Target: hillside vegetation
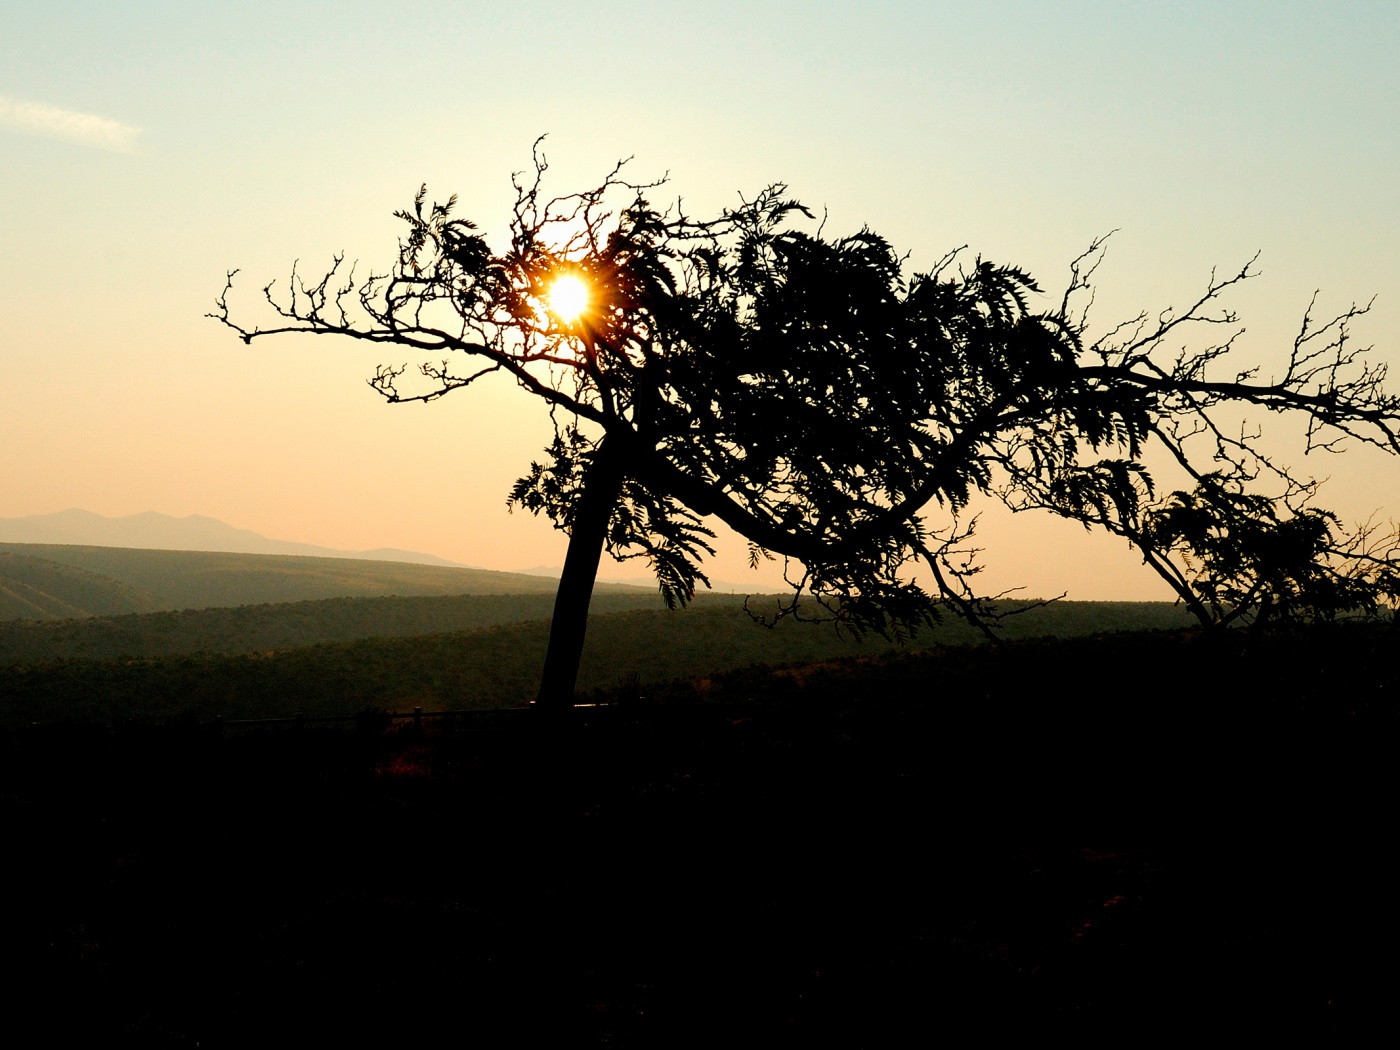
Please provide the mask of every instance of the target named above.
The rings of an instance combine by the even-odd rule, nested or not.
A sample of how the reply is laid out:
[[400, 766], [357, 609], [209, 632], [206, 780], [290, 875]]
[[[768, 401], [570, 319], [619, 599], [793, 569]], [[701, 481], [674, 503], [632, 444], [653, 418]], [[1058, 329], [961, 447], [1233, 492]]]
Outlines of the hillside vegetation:
[[[0, 665], [33, 664], [70, 659], [151, 659], [198, 653], [215, 654], [265, 653], [325, 643], [428, 635], [549, 619], [554, 598], [551, 594], [469, 595], [333, 599], [315, 601], [54, 620], [17, 620], [0, 623]], [[1007, 620], [1007, 637], [1066, 636], [1100, 631], [1157, 629], [1186, 626], [1190, 618], [1168, 603], [1060, 603]], [[700, 594], [688, 609], [669, 616], [682, 632], [716, 634], [715, 624], [725, 620], [724, 639], [735, 633], [738, 651], [769, 650], [774, 636], [754, 626], [743, 610], [743, 597], [726, 594]], [[595, 618], [629, 610], [665, 613], [657, 594], [638, 590], [601, 592], [592, 603]], [[920, 642], [955, 644], [980, 641], [980, 635], [952, 616], [945, 623], [920, 635]], [[774, 598], [757, 596], [749, 603], [756, 609], [772, 608]], [[811, 629], [807, 635], [825, 637], [820, 629]]]
[[[385, 631], [386, 620], [407, 631], [442, 616], [481, 622], [492, 617], [520, 617], [533, 612], [531, 600], [482, 596], [466, 598], [364, 599], [47, 624], [8, 624], [9, 668], [0, 669], [0, 724], [156, 720], [185, 716], [198, 719], [353, 714], [368, 708], [482, 709], [521, 706], [533, 697], [548, 638], [547, 619], [519, 620], [452, 632], [329, 642], [279, 650], [275, 645], [238, 653], [172, 651], [180, 645], [216, 638], [216, 629], [227, 629], [226, 640], [309, 638], [324, 629]], [[858, 641], [828, 625], [785, 621], [770, 631], [753, 623], [736, 598], [716, 595], [682, 611], [616, 607], [636, 598], [604, 596], [590, 624], [579, 684], [584, 691], [626, 687], [638, 692], [673, 679], [698, 679], [756, 665], [776, 666], [890, 652], [896, 647], [875, 636]], [[1009, 620], [1008, 637], [1073, 636], [1116, 630], [1183, 626], [1183, 616], [1169, 604], [1058, 603]], [[136, 659], [73, 659], [26, 665], [13, 651], [26, 637], [61, 649], [63, 642], [125, 645], [164, 649], [169, 655]], [[915, 638], [917, 647], [965, 645], [980, 637], [953, 619]]]
[[[368, 709], [482, 709], [519, 707], [533, 698], [546, 649], [555, 580], [469, 569], [343, 559], [71, 546], [3, 545], [0, 549], [0, 609], [12, 615], [0, 628], [0, 725], [265, 717], [353, 714]], [[859, 641], [827, 625], [785, 621], [772, 631], [754, 624], [737, 595], [701, 594], [688, 609], [668, 612], [650, 589], [602, 586], [595, 598], [579, 685], [583, 692], [623, 687], [636, 693], [671, 680], [694, 680], [752, 666], [777, 666], [888, 652], [897, 647], [879, 637]], [[1006, 638], [1021, 638], [1180, 627], [1188, 622], [1182, 611], [1164, 603], [1060, 603], [1007, 620]], [[975, 644], [982, 638], [954, 616], [912, 641], [918, 647]], [[753, 608], [772, 609], [775, 598], [755, 597]]]
[[[371, 638], [407, 637], [483, 628], [499, 624], [549, 619], [554, 596], [542, 594], [472, 594], [410, 597], [334, 598], [294, 603], [267, 604], [61, 620], [17, 620], [0, 624], [0, 664], [31, 664], [69, 659], [150, 659], [197, 653], [218, 654], [260, 653]], [[662, 606], [659, 596], [642, 591], [600, 594], [595, 604], [597, 614]]]

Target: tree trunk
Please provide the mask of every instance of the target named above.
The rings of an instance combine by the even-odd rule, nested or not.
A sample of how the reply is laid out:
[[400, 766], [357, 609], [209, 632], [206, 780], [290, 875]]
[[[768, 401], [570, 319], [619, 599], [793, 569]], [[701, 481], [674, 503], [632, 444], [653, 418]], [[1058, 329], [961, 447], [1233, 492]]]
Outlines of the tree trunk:
[[548, 647], [537, 702], [542, 708], [560, 709], [572, 706], [586, 630], [589, 606], [610, 518], [623, 481], [622, 457], [605, 437], [598, 447], [588, 471], [574, 516], [566, 558], [556, 595]]

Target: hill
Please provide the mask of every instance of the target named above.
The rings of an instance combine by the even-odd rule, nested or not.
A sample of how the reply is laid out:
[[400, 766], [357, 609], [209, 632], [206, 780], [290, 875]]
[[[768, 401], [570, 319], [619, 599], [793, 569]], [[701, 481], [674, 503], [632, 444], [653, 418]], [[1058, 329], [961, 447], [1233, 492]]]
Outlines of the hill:
[[114, 518], [79, 509], [69, 509], [60, 512], [0, 520], [0, 542], [9, 543], [82, 545], [165, 550], [188, 550], [346, 558], [444, 565], [458, 564], [429, 554], [388, 548], [366, 551], [343, 551], [310, 544], [281, 541], [206, 516], [194, 515], [179, 518], [154, 512], [146, 512]]
[[161, 600], [143, 589], [88, 569], [0, 548], [0, 621], [23, 620], [65, 620], [79, 617], [102, 616], [155, 611], [165, 607]]
[[[348, 597], [472, 594], [553, 594], [558, 581], [536, 576], [460, 567], [356, 559], [198, 551], [155, 550], [54, 544], [0, 544], [0, 552], [30, 560], [13, 563], [17, 581], [14, 598], [4, 608], [4, 618], [42, 619], [127, 612], [238, 606]], [[634, 587], [600, 583], [599, 593], [647, 593]], [[87, 590], [78, 589], [78, 578], [87, 579]]]

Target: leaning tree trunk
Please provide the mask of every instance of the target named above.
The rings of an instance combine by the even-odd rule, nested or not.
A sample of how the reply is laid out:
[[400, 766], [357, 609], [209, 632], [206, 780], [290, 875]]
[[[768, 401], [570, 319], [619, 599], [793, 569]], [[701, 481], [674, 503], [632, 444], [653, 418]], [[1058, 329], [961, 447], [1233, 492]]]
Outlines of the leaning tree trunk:
[[549, 640], [537, 703], [546, 708], [559, 709], [572, 706], [586, 631], [588, 612], [608, 526], [623, 480], [622, 457], [615, 449], [615, 443], [605, 438], [598, 446], [584, 481], [584, 487], [574, 514], [567, 553], [556, 596]]

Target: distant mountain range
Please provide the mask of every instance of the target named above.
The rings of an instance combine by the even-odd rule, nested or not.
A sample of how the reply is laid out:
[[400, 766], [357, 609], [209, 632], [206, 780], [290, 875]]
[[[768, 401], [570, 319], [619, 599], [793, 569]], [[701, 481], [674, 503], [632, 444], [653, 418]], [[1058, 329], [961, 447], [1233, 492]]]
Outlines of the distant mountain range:
[[466, 566], [429, 554], [390, 548], [361, 551], [344, 551], [315, 545], [275, 540], [206, 516], [195, 515], [179, 518], [150, 511], [114, 518], [79, 509], [71, 509], [53, 513], [0, 520], [0, 543], [59, 544], [155, 550], [174, 550], [328, 557], [460, 567]]

